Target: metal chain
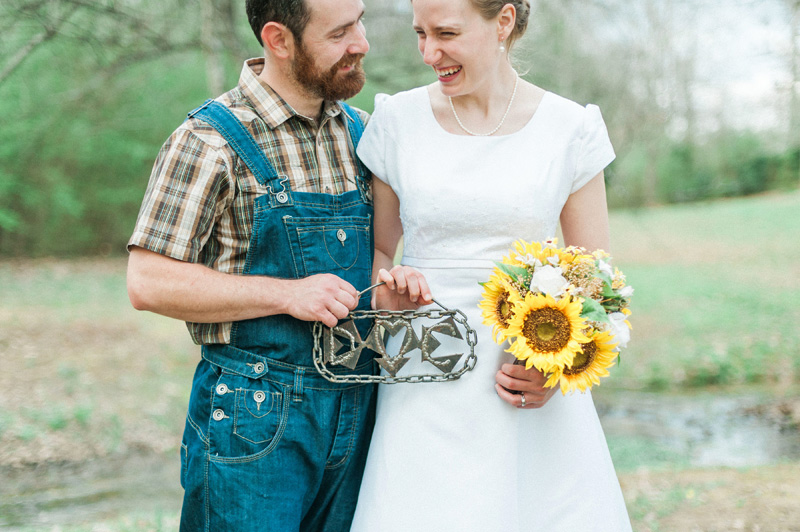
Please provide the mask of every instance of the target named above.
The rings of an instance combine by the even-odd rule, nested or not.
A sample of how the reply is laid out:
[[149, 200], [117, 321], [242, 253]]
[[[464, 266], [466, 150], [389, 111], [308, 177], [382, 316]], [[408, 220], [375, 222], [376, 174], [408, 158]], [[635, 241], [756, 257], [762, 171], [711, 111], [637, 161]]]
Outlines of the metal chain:
[[466, 315], [460, 309], [452, 310], [448, 309], [434, 299], [433, 302], [443, 308], [425, 311], [405, 310], [401, 311], [379, 310], [352, 311], [347, 317], [354, 320], [361, 319], [392, 318], [397, 317], [406, 319], [427, 318], [437, 320], [450, 317], [463, 326], [466, 332], [465, 339], [470, 348], [470, 353], [467, 357], [463, 367], [456, 371], [434, 374], [424, 374], [403, 376], [350, 374], [344, 375], [337, 375], [329, 370], [324, 361], [324, 352], [321, 344], [325, 326], [320, 322], [314, 323], [314, 348], [313, 352], [314, 364], [317, 370], [323, 377], [332, 382], [343, 383], [383, 383], [387, 384], [402, 383], [442, 382], [459, 379], [465, 372], [473, 369], [477, 361], [474, 348], [478, 341], [476, 331], [469, 326]]

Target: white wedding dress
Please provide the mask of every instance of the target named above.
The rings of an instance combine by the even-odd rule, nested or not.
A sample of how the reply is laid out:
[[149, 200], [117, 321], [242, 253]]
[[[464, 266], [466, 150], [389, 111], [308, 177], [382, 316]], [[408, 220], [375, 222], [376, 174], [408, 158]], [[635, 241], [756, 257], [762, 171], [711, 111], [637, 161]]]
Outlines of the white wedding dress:
[[[450, 134], [441, 128], [432, 112], [426, 87], [391, 96], [378, 95], [376, 108], [358, 148], [359, 156], [377, 177], [389, 184], [398, 195], [404, 232], [404, 262], [425, 274], [435, 299], [447, 307], [461, 309], [478, 335], [476, 368], [454, 382], [380, 385], [376, 424], [352, 530], [359, 532], [493, 532], [536, 531], [559, 532], [629, 532], [630, 524], [618, 482], [590, 393], [556, 394], [542, 409], [520, 410], [502, 401], [495, 393], [495, 372], [514, 358], [493, 342], [490, 327], [483, 325], [478, 304], [483, 290], [478, 283], [487, 280], [494, 262], [507, 253], [515, 239], [542, 240], [555, 235], [561, 209], [569, 195], [597, 175], [615, 157], [598, 107], [584, 107], [548, 92], [530, 122], [514, 135], [494, 137], [473, 137]], [[442, 344], [434, 356], [465, 352], [464, 342], [437, 335]], [[410, 360], [399, 373], [430, 373], [431, 366], [423, 367], [418, 355]]]

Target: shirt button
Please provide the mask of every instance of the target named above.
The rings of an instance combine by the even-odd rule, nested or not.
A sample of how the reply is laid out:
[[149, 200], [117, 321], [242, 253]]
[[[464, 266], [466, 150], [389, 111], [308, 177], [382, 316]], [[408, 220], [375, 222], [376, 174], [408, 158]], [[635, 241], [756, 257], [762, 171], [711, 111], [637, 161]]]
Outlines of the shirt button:
[[343, 245], [345, 241], [347, 237], [346, 233], [343, 229], [339, 229], [336, 234], [338, 240], [339, 240]]
[[255, 373], [261, 373], [264, 371], [265, 367], [264, 363], [260, 362], [259, 362], [255, 364], [254, 363], [253, 370]]
[[260, 403], [264, 401], [266, 397], [265, 398], [265, 393], [262, 391], [256, 391], [254, 394], [254, 400], [258, 403]]
[[226, 384], [222, 383], [224, 384], [219, 384], [216, 388], [216, 390], [217, 394], [222, 395], [227, 394], [229, 390], [229, 389]]
[[284, 192], [280, 192], [276, 194], [276, 200], [280, 203], [282, 204], [287, 202], [288, 200], [288, 195]]
[[217, 409], [213, 412], [212, 416], [215, 421], [220, 421], [225, 418], [225, 415], [223, 410], [221, 409]]

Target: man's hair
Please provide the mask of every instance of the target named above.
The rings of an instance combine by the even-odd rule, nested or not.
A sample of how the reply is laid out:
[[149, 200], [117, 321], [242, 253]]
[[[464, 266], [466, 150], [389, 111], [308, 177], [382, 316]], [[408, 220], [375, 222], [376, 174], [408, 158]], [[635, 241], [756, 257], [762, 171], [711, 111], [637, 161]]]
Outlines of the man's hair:
[[302, 41], [302, 35], [310, 17], [309, 10], [305, 0], [246, 0], [246, 11], [249, 23], [259, 43], [263, 46], [261, 31], [268, 22], [276, 22], [287, 27], [298, 41]]

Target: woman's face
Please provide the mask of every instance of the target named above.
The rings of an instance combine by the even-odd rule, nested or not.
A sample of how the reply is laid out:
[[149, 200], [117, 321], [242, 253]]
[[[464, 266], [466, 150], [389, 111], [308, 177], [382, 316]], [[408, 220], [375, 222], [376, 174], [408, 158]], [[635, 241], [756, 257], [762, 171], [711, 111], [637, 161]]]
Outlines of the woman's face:
[[468, 94], [496, 79], [499, 71], [498, 66], [501, 60], [499, 29], [497, 20], [487, 20], [474, 8], [469, 0], [412, 0], [414, 16], [414, 28], [418, 35], [418, 47], [425, 63], [433, 68], [437, 75], [443, 94], [451, 97]]

